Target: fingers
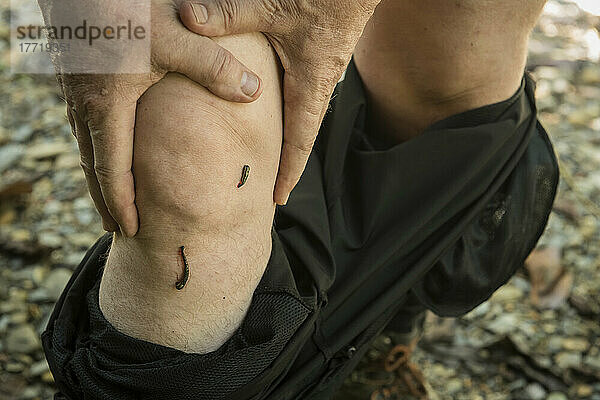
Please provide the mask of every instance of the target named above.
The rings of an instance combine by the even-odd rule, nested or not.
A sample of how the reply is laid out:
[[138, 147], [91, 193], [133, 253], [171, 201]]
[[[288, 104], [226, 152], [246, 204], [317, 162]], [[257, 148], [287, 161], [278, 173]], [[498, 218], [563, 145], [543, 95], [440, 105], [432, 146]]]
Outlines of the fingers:
[[265, 4], [269, 3], [274, 4], [274, 2], [259, 0], [193, 0], [183, 2], [180, 8], [180, 17], [184, 25], [193, 32], [206, 36], [221, 36], [239, 33], [255, 32], [266, 31], [270, 27], [268, 22], [272, 17], [275, 10], [269, 11]]
[[207, 37], [195, 35], [182, 28], [182, 34], [178, 39], [174, 39], [179, 50], [173, 52], [166, 57], [169, 61], [167, 69], [182, 73], [192, 80], [202, 85], [216, 95], [226, 100], [247, 103], [256, 100], [262, 94], [262, 88], [260, 78], [238, 60], [229, 52]]
[[306, 85], [307, 80], [303, 78], [297, 78], [290, 74], [286, 74], [284, 78], [284, 96], [285, 100], [284, 111], [284, 136], [279, 169], [274, 192], [274, 202], [280, 205], [285, 205], [291, 192], [298, 182], [304, 170], [318, 132], [323, 116], [328, 104], [330, 94], [333, 89], [333, 84], [324, 83], [319, 89], [314, 83]]
[[[126, 236], [131, 237], [135, 235], [138, 229], [138, 215], [135, 203], [135, 191], [132, 170], [134, 129], [136, 109], [136, 102], [132, 104], [110, 104], [96, 107], [88, 124], [93, 148], [93, 168], [105, 205], [113, 219], [117, 222], [122, 233]], [[100, 115], [98, 110], [102, 110]]]
[[71, 107], [67, 107], [67, 113], [74, 135], [77, 140], [80, 153], [80, 164], [84, 172], [89, 191], [96, 208], [101, 215], [103, 227], [107, 232], [114, 232], [119, 230], [119, 226], [110, 214], [104, 201], [100, 187], [94, 169], [94, 159], [92, 141], [87, 127], [76, 114], [72, 111]]

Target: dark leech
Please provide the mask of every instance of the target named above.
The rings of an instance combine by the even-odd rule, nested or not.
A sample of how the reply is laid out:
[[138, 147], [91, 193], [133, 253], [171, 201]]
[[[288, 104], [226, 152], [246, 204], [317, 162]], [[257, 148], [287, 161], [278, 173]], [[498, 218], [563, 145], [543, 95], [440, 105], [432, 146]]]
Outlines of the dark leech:
[[245, 164], [242, 170], [242, 175], [240, 181], [237, 186], [239, 188], [243, 186], [246, 182], [248, 178], [250, 170], [250, 166]]
[[180, 251], [181, 257], [183, 261], [184, 269], [183, 276], [181, 280], [177, 282], [175, 286], [177, 290], [182, 290], [185, 286], [189, 278], [189, 268], [185, 254], [184, 250], [184, 246], [180, 246]]

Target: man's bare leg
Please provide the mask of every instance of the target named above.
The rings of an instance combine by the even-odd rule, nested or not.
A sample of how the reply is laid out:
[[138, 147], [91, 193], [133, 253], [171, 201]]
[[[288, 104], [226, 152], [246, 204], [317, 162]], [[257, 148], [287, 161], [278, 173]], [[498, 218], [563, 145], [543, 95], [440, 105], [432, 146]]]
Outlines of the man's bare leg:
[[476, 0], [401, 0], [383, 0], [368, 24], [355, 50], [355, 60], [367, 92], [370, 108], [368, 112], [371, 126], [377, 126], [380, 134], [393, 142], [402, 142], [419, 134], [432, 123], [454, 114], [507, 99], [518, 89], [526, 62], [528, 38], [546, 0], [506, 1]]
[[[171, 74], [148, 91], [139, 102], [135, 136], [134, 173], [136, 184], [136, 201], [140, 218], [140, 230], [133, 239], [115, 235], [100, 286], [100, 307], [106, 319], [122, 332], [131, 336], [189, 352], [205, 353], [219, 348], [240, 325], [250, 304], [253, 293], [264, 272], [271, 250], [271, 229], [275, 205], [272, 194], [278, 165], [282, 136], [282, 109], [279, 64], [269, 44], [261, 33], [223, 38], [217, 41], [261, 76], [264, 90], [260, 99], [250, 105], [225, 102], [181, 75]], [[176, 282], [182, 281], [184, 269], [180, 246], [185, 246], [184, 252], [190, 271], [189, 279], [182, 290], [176, 290]], [[238, 189], [244, 165], [251, 167], [247, 182]]]

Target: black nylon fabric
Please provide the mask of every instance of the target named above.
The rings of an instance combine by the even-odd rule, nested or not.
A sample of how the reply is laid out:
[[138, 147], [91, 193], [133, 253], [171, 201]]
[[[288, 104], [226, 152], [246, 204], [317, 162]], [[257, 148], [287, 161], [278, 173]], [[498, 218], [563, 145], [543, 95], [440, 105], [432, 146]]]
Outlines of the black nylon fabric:
[[103, 238], [85, 257], [59, 301], [42, 340], [59, 389], [70, 399], [293, 399], [328, 399], [367, 349], [370, 342], [393, 319], [401, 322], [414, 316], [419, 303], [443, 315], [461, 315], [483, 302], [514, 273], [537, 242], [547, 221], [558, 181], [558, 171], [551, 145], [536, 116], [533, 82], [526, 75], [520, 88], [511, 99], [448, 118], [429, 127], [421, 136], [391, 147], [374, 140], [365, 123], [366, 102], [359, 74], [351, 61], [344, 81], [339, 83], [306, 170], [286, 207], [277, 209], [273, 237], [273, 253], [243, 325], [220, 350], [206, 355], [188, 354], [121, 335], [104, 319], [97, 308], [97, 287], [108, 240]]
[[[423, 305], [442, 315], [453, 316], [464, 314], [485, 300], [514, 273], [534, 247], [547, 222], [559, 180], [558, 165], [546, 133], [537, 120], [533, 80], [526, 74], [519, 90], [508, 100], [453, 116], [429, 127], [422, 135], [407, 142], [381, 150], [379, 144], [374, 145], [365, 122], [366, 102], [359, 74], [351, 62], [345, 79], [339, 86], [321, 131], [315, 152], [318, 157], [311, 157], [307, 171], [286, 207], [278, 210], [276, 226], [290, 259], [306, 267], [313, 277], [323, 298], [328, 299], [319, 314], [313, 340], [316, 346], [307, 346], [292, 368], [298, 372], [271, 392], [271, 399], [328, 399], [371, 340], [393, 319], [402, 319], [414, 312], [403, 310], [405, 299], [416, 296]], [[311, 210], [318, 218], [307, 218], [303, 210]], [[347, 355], [350, 348], [358, 349], [350, 360]]]

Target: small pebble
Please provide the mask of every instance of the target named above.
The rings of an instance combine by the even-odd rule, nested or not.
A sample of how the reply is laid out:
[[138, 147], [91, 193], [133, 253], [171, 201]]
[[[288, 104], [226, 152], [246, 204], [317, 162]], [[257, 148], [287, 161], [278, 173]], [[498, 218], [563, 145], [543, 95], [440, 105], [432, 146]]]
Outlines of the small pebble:
[[581, 398], [585, 398], [590, 396], [593, 392], [593, 390], [591, 386], [589, 385], [582, 384], [577, 387], [577, 396]]
[[546, 391], [542, 385], [538, 383], [533, 383], [526, 386], [524, 391], [530, 400], [544, 400], [546, 397]]
[[547, 400], [568, 400], [567, 396], [564, 393], [560, 392], [551, 392], [546, 399]]

